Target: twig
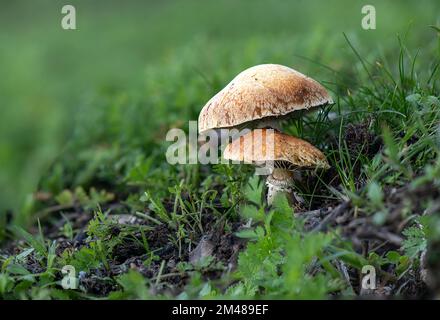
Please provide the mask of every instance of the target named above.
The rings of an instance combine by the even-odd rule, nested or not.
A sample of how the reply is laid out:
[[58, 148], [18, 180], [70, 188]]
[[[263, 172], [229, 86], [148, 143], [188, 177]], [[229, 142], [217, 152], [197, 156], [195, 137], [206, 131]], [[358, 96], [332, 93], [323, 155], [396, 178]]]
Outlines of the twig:
[[302, 212], [295, 212], [294, 215], [295, 217], [299, 217], [303, 216], [307, 218], [308, 217], [319, 217], [323, 211], [322, 209], [317, 209], [315, 210], [308, 211]]
[[401, 246], [401, 245], [403, 241], [402, 237], [392, 233], [385, 230], [364, 230], [366, 231], [361, 231], [358, 235], [358, 237], [363, 238], [374, 238], [386, 241], [396, 246]]
[[173, 273], [163, 274], [159, 276], [161, 277], [157, 276], [156, 276], [150, 279], [153, 281], [160, 279], [168, 278], [178, 276], [183, 276], [181, 275], [185, 275], [180, 272], [174, 272], [176, 273]]
[[340, 270], [346, 281], [349, 286], [352, 290], [354, 293], [354, 288], [353, 288], [351, 283], [349, 273], [348, 275], [348, 270], [345, 264], [342, 260], [336, 260], [339, 265], [340, 269]]
[[324, 230], [327, 224], [341, 214], [351, 205], [351, 201], [345, 201], [339, 205], [334, 209], [320, 222], [318, 226], [315, 227], [312, 231], [312, 232], [316, 232]]

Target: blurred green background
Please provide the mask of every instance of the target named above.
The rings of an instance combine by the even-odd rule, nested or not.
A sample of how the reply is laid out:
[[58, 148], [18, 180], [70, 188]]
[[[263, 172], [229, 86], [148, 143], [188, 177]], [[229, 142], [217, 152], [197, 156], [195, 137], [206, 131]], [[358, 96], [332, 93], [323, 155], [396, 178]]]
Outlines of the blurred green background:
[[[413, 53], [421, 49], [418, 61], [430, 63], [429, 55], [439, 50], [435, 31], [428, 26], [439, 24], [440, 0], [400, 1], [286, 1], [282, 0], [166, 1], [0, 0], [0, 165], [0, 211], [10, 210], [22, 216], [30, 213], [30, 194], [36, 190], [40, 180], [49, 170], [53, 176], [57, 171], [61, 178], [48, 179], [49, 189], [56, 191], [69, 184], [86, 185], [94, 169], [106, 160], [120, 159], [125, 146], [140, 146], [145, 153], [153, 152], [150, 144], [163, 142], [167, 128], [197, 119], [197, 114], [205, 102], [238, 72], [252, 65], [271, 62], [288, 65], [319, 80], [332, 90], [336, 81], [355, 91], [357, 60], [344, 36], [343, 32], [367, 61], [372, 62], [378, 57], [395, 59], [399, 46], [397, 34]], [[368, 31], [361, 28], [361, 8], [366, 4], [375, 5], [377, 13], [377, 29]], [[77, 30], [62, 30], [61, 25], [61, 7], [70, 3], [76, 7]], [[73, 166], [66, 165], [58, 171], [52, 168], [60, 157], [64, 157], [68, 149]], [[119, 156], [114, 157], [114, 149], [107, 146], [117, 147]], [[93, 157], [79, 150], [93, 152]]]

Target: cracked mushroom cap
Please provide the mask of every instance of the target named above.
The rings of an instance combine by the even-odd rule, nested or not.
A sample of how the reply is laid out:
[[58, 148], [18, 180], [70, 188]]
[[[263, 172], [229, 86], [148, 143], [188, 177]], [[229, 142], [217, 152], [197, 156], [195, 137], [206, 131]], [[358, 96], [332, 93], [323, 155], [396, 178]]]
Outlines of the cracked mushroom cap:
[[212, 129], [235, 127], [247, 122], [261, 120], [267, 118], [275, 118], [288, 115], [294, 112], [311, 110], [334, 102], [324, 87], [314, 80], [288, 67], [275, 64], [264, 64], [252, 67], [240, 73], [223, 89], [207, 102], [200, 113], [198, 122], [200, 134]]
[[260, 165], [268, 161], [275, 161], [275, 167], [278, 167], [289, 170], [300, 169], [311, 169], [318, 168], [327, 169], [330, 167], [324, 154], [318, 149], [306, 141], [280, 132], [272, 129], [255, 129], [236, 139], [226, 146], [223, 156], [226, 160], [239, 161], [252, 164]]

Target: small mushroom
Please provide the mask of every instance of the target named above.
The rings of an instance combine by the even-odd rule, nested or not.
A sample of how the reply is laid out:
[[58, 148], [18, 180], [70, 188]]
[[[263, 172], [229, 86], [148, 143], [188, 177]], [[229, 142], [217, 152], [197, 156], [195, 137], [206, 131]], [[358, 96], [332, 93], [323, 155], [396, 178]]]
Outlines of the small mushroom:
[[333, 104], [333, 101], [324, 87], [314, 80], [288, 67], [275, 64], [262, 64], [250, 68], [240, 73], [223, 89], [210, 99], [200, 112], [198, 123], [199, 133], [203, 134], [210, 130], [216, 130], [226, 128], [234, 128], [238, 129], [247, 128], [270, 128], [279, 129], [279, 120], [300, 115], [304, 112], [314, 110], [329, 104]]
[[268, 176], [266, 180], [267, 190], [267, 201], [270, 206], [278, 193], [285, 193], [291, 204], [295, 204], [299, 201], [299, 197], [294, 193], [294, 175], [295, 171], [317, 169], [315, 168], [328, 169], [329, 165], [325, 155], [318, 149], [306, 141], [280, 132], [275, 130], [261, 129], [256, 129], [236, 139], [226, 146], [223, 156], [226, 160], [238, 161], [253, 164], [260, 166], [268, 163], [269, 161], [273, 163], [272, 171]]

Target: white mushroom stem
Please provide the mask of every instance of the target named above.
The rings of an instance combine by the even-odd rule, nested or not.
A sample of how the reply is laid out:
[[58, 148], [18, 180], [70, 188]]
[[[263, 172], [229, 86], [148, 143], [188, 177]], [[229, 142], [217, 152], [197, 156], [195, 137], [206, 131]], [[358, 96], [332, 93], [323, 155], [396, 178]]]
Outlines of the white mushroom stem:
[[267, 194], [267, 199], [268, 205], [272, 205], [275, 198], [278, 194], [284, 193], [292, 206], [295, 203], [303, 203], [305, 200], [294, 192], [294, 179], [295, 177], [294, 172], [287, 170], [279, 168], [274, 168], [272, 174], [268, 176], [266, 180], [266, 184], [268, 189]]

